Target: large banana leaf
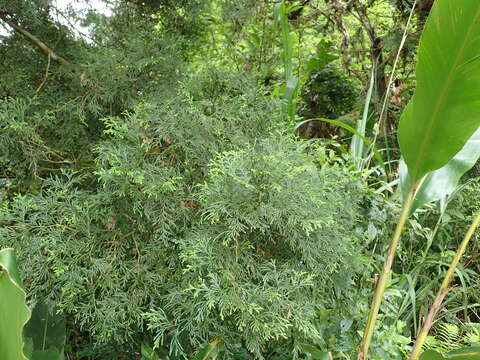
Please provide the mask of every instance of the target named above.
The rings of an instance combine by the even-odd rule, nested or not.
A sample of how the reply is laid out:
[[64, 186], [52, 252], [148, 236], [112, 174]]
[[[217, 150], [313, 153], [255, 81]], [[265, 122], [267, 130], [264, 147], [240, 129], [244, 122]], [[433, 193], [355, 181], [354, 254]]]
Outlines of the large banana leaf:
[[26, 360], [23, 350], [24, 345], [23, 336], [23, 328], [30, 316], [30, 312], [26, 304], [26, 294], [22, 288], [16, 265], [15, 255], [13, 249], [5, 249], [0, 251], [0, 360]]
[[431, 350], [426, 351], [420, 356], [420, 360], [442, 360], [446, 359], [459, 360], [480, 360], [480, 347], [472, 347], [470, 348], [465, 348], [453, 351], [443, 355], [435, 351]]
[[[442, 199], [454, 192], [458, 185], [460, 178], [469, 170], [474, 166], [480, 157], [480, 127], [469, 140], [458, 154], [443, 167], [428, 174], [416, 192], [414, 201], [410, 210], [412, 214], [417, 209], [427, 203]], [[399, 169], [400, 183], [403, 196], [405, 199], [412, 185], [410, 179], [405, 163], [401, 159]]]
[[434, 4], [420, 41], [416, 73], [417, 85], [415, 93], [401, 117], [399, 128], [399, 138], [400, 148], [408, 168], [412, 183], [416, 183], [428, 173], [444, 166], [462, 149], [466, 142], [480, 126], [480, 0], [437, 0]]

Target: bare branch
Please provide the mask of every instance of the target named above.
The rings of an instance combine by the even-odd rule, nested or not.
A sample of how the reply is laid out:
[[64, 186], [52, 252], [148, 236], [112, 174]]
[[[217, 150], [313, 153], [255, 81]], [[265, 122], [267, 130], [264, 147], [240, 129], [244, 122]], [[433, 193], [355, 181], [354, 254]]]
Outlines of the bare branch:
[[51, 57], [49, 53], [48, 58], [48, 60], [46, 69], [44, 78], [40, 85], [39, 86], [36, 91], [36, 93], [39, 93], [42, 89], [46, 82], [48, 78], [49, 70], [51, 61]]
[[71, 68], [75, 68], [75, 65], [60, 55], [55, 52], [42, 41], [37, 37], [25, 29], [16, 24], [13, 20], [9, 19], [5, 13], [0, 11], [0, 19], [11, 27], [17, 32], [28, 38], [31, 42], [39, 48], [52, 59], [63, 65], [67, 66]]

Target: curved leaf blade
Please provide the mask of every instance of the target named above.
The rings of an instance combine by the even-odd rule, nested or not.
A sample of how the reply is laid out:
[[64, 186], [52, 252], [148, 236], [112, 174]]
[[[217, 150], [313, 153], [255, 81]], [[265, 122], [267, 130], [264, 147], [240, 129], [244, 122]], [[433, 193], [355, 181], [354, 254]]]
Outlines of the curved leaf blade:
[[452, 351], [444, 355], [432, 350], [428, 350], [422, 353], [419, 360], [442, 360], [446, 359], [465, 360], [480, 360], [480, 347], [471, 347], [469, 348], [464, 348]]
[[424, 352], [423, 352], [420, 357], [420, 360], [444, 360], [445, 358], [444, 356], [437, 352], [432, 350], [428, 350]]
[[480, 347], [476, 347], [464, 348], [452, 351], [447, 354], [447, 359], [464, 360], [479, 360], [480, 358]]
[[23, 286], [19, 275], [17, 266], [15, 253], [13, 249], [8, 248], [0, 250], [0, 266], [8, 272], [11, 278], [17, 285], [21, 287]]
[[[460, 152], [453, 157], [445, 166], [428, 174], [416, 192], [415, 198], [410, 211], [413, 213], [414, 211], [427, 203], [440, 200], [450, 195], [455, 191], [462, 176], [474, 166], [480, 157], [480, 127], [467, 142]], [[403, 197], [407, 196], [408, 192], [412, 185], [410, 179], [405, 163], [401, 160], [399, 168], [400, 181]]]
[[479, 60], [480, 48], [480, 2], [476, 0], [451, 1], [447, 0], [437, 0], [432, 9], [420, 42], [416, 74], [417, 86], [413, 97], [402, 115], [399, 127], [399, 143], [413, 184], [429, 173], [446, 165], [454, 155], [458, 153], [480, 125], [480, 64]]
[[30, 316], [30, 312], [26, 304], [26, 294], [21, 287], [16, 264], [15, 255], [13, 249], [5, 249], [0, 251], [0, 347], [0, 359], [5, 360], [26, 360], [23, 350], [24, 345], [23, 336], [23, 328]]
[[[375, 69], [373, 66], [372, 71], [370, 78], [370, 81], [364, 106], [362, 118], [358, 120], [356, 130], [361, 136], [365, 137], [366, 127], [368, 119], [370, 105], [374, 87], [375, 83]], [[360, 169], [364, 160], [364, 142], [358, 135], [354, 134], [352, 138], [351, 145], [351, 153], [353, 157], [358, 169]]]
[[205, 360], [209, 359], [217, 354], [218, 350], [217, 346], [221, 343], [221, 341], [217, 339], [212, 341], [204, 348], [193, 357], [192, 360]]
[[311, 121], [320, 121], [329, 123], [340, 127], [346, 130], [355, 135], [360, 139], [368, 146], [372, 149], [374, 156], [383, 169], [385, 165], [382, 158], [380, 154], [371, 141], [361, 134], [355, 129], [349, 125], [340, 121], [323, 118], [314, 118], [312, 119], [308, 119], [300, 122], [296, 124], [295, 129], [296, 130], [301, 126]]
[[305, 344], [300, 344], [300, 348], [306, 353], [310, 355], [312, 360], [331, 360], [332, 358], [331, 354], [327, 352], [322, 351], [311, 345]]

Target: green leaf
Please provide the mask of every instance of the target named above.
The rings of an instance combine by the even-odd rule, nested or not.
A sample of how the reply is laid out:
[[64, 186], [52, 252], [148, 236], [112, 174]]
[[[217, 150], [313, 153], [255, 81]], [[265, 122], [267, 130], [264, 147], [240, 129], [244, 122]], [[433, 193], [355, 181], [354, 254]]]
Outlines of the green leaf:
[[[410, 211], [412, 213], [417, 209], [427, 203], [440, 200], [450, 195], [455, 191], [462, 176], [475, 165], [480, 157], [480, 127], [467, 142], [460, 152], [442, 168], [428, 174], [417, 191]], [[400, 184], [404, 198], [407, 196], [412, 185], [410, 179], [405, 163], [401, 160], [399, 166]]]
[[455, 350], [444, 355], [432, 350], [424, 351], [420, 357], [420, 360], [442, 360], [446, 359], [463, 360], [480, 360], [480, 347], [472, 347], [468, 348], [464, 348]]
[[480, 358], [480, 347], [476, 346], [478, 347], [474, 347], [464, 348], [452, 351], [447, 354], [447, 359], [464, 360], [479, 360]]
[[332, 358], [331, 354], [327, 352], [322, 351], [311, 345], [305, 344], [300, 344], [301, 349], [306, 353], [310, 355], [312, 359], [317, 360], [331, 360]]
[[293, 100], [297, 87], [298, 82], [298, 78], [294, 76], [293, 76], [288, 79], [285, 91], [285, 97], [289, 102]]
[[421, 355], [419, 360], [444, 360], [445, 358], [444, 356], [437, 352], [432, 350], [428, 350], [424, 352]]
[[26, 304], [26, 294], [21, 287], [16, 264], [15, 254], [13, 249], [5, 249], [0, 251], [0, 359], [5, 360], [26, 360], [23, 350], [24, 346], [23, 335], [23, 328], [30, 316], [30, 312]]
[[287, 15], [288, 14], [292, 12], [296, 11], [304, 7], [304, 5], [291, 5], [293, 6], [289, 6], [286, 10]]
[[296, 107], [294, 101], [295, 97], [296, 98], [298, 86], [298, 78], [294, 76], [291, 76], [288, 80], [286, 85], [285, 94], [285, 98], [287, 102], [287, 112], [289, 116], [289, 118], [293, 120], [295, 119]]
[[480, 51], [480, 2], [476, 0], [451, 1], [447, 0], [436, 0], [427, 22], [420, 42], [416, 72], [417, 86], [414, 95], [402, 115], [399, 127], [399, 138], [400, 148], [408, 168], [412, 183], [416, 183], [428, 173], [444, 166], [462, 149], [466, 142], [480, 126], [480, 67], [478, 62]]
[[221, 342], [220, 340], [216, 339], [211, 342], [204, 348], [191, 359], [194, 360], [206, 360], [216, 355], [218, 351], [218, 346]]
[[13, 249], [4, 249], [0, 251], [0, 265], [3, 269], [7, 270], [11, 278], [18, 286], [23, 287], [18, 271], [18, 268], [16, 262], [16, 258], [15, 253]]
[[275, 5], [274, 10], [274, 18], [276, 23], [279, 27], [281, 31], [283, 50], [281, 55], [284, 63], [284, 76], [286, 81], [292, 76], [293, 64], [292, 65], [293, 49], [293, 34], [291, 34], [288, 20], [287, 9], [284, 3], [282, 2]]
[[59, 349], [63, 349], [66, 339], [66, 330], [65, 319], [63, 316], [56, 313], [55, 309], [48, 306], [43, 302], [38, 302], [33, 309], [31, 317], [25, 328], [25, 336], [31, 338], [33, 341], [34, 350], [46, 350], [53, 347]]
[[[372, 68], [370, 82], [365, 102], [364, 107], [362, 118], [358, 121], [356, 130], [358, 134], [365, 138], [366, 124], [367, 124], [369, 108], [375, 82], [375, 68]], [[351, 143], [351, 153], [354, 160], [358, 169], [362, 168], [364, 160], [364, 145], [365, 141], [361, 139], [358, 135], [353, 135]]]
[[320, 49], [319, 51], [318, 49], [316, 56], [308, 60], [307, 65], [307, 71], [309, 72], [315, 70], [320, 70], [324, 69], [327, 65], [333, 61], [338, 59], [339, 57], [335, 55], [329, 53], [324, 49]]
[[299, 122], [295, 127], [295, 131], [302, 125], [311, 121], [321, 121], [333, 124], [342, 128], [346, 130], [360, 138], [366, 145], [370, 146], [373, 152], [376, 159], [384, 169], [384, 163], [382, 158], [378, 151], [372, 142], [361, 134], [355, 129], [349, 125], [340, 121], [323, 118], [317, 118], [313, 119], [309, 119]]
[[297, 97], [298, 77], [293, 76], [293, 64], [292, 60], [293, 56], [294, 46], [298, 42], [298, 38], [294, 32], [290, 32], [290, 27], [288, 19], [288, 10], [283, 1], [275, 5], [274, 12], [274, 18], [277, 25], [281, 28], [282, 42], [282, 52], [281, 56], [284, 64], [284, 76], [286, 83], [284, 97], [287, 102], [285, 111], [290, 120], [294, 121], [296, 112], [295, 99]]
[[53, 347], [46, 350], [36, 350], [34, 351], [30, 360], [59, 360], [61, 355], [60, 351], [57, 348]]
[[144, 344], [142, 344], [141, 347], [141, 351], [142, 359], [140, 360], [160, 360], [160, 359], [157, 353], [156, 353], [154, 349]]
[[24, 338], [24, 344], [23, 351], [25, 356], [29, 359], [31, 359], [34, 350], [33, 347], [33, 341], [31, 338], [25, 337]]

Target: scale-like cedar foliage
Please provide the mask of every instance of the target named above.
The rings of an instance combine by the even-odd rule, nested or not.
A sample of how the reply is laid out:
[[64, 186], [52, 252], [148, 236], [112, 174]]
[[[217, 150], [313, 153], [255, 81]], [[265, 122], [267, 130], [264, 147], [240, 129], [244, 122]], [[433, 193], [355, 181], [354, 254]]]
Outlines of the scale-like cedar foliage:
[[319, 339], [316, 323], [318, 307], [336, 296], [348, 285], [355, 268], [352, 252], [358, 240], [353, 229], [359, 216], [360, 185], [345, 167], [330, 164], [324, 148], [304, 144], [285, 135], [278, 128], [281, 105], [268, 98], [250, 80], [210, 70], [187, 79], [179, 90], [143, 103], [121, 116], [104, 118], [105, 139], [91, 147], [96, 158], [94, 167], [82, 171], [67, 170], [44, 180], [37, 194], [16, 195], [0, 212], [0, 246], [15, 246], [18, 250], [27, 289], [33, 298], [46, 298], [56, 303], [72, 321], [71, 325], [85, 331], [96, 348], [96, 358], [107, 358], [106, 345], [113, 344], [125, 354], [133, 350], [146, 332], [173, 354], [188, 354], [217, 335], [228, 339], [224, 357], [231, 358], [240, 345], [259, 358], [271, 343]]

